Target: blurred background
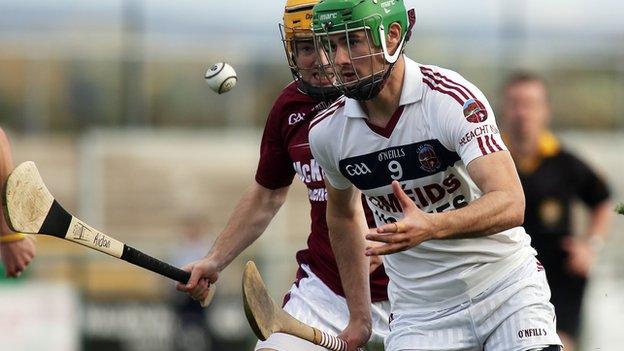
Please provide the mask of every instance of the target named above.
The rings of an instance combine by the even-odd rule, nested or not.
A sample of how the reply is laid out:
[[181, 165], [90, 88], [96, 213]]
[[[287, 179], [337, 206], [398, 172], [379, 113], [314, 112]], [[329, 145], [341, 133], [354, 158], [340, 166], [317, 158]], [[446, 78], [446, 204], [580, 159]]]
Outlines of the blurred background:
[[[277, 27], [283, 11], [284, 0], [244, 1], [82, 0], [0, 0], [0, 125], [10, 137], [16, 164], [33, 159], [53, 194], [68, 209], [97, 228], [152, 255], [182, 265], [205, 254], [226, 221], [241, 193], [253, 179], [262, 127], [275, 96], [291, 79], [284, 57]], [[249, 350], [254, 341], [242, 311], [240, 288], [242, 266], [247, 259], [256, 259], [274, 298], [279, 301], [294, 279], [296, 251], [304, 247], [309, 224], [306, 190], [296, 182], [287, 202], [264, 236], [225, 271], [218, 285], [217, 296], [205, 315], [207, 329], [181, 328], [179, 297], [172, 282], [109, 257], [56, 239], [38, 238], [37, 257], [20, 280], [0, 280], [0, 350], [176, 350], [180, 349]], [[544, 75], [551, 84], [555, 131], [565, 144], [602, 173], [611, 184], [615, 200], [624, 198], [622, 151], [624, 147], [624, 5], [614, 0], [548, 0], [492, 0], [472, 2], [445, 0], [427, 2], [410, 0], [419, 18], [406, 53], [416, 61], [454, 69], [481, 88], [495, 108], [500, 107], [501, 86], [506, 74], [515, 69], [530, 69]], [[624, 320], [624, 239], [620, 234], [624, 221], [617, 217], [608, 242], [593, 273], [586, 301], [582, 343], [585, 350], [620, 350], [624, 340], [619, 327]], [[237, 70], [239, 81], [234, 90], [220, 96], [209, 90], [202, 75], [212, 62], [227, 61]], [[584, 218], [581, 210], [576, 221], [582, 226]]]

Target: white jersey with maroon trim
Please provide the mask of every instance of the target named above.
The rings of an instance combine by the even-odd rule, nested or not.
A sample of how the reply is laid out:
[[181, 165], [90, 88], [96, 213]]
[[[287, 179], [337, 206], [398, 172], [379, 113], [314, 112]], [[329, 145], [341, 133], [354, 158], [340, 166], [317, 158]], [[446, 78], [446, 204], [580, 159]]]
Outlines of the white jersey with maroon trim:
[[[404, 80], [399, 107], [386, 127], [382, 128], [369, 124], [365, 113], [356, 100], [342, 97], [310, 123], [310, 142], [313, 154], [323, 169], [327, 180], [338, 190], [354, 185], [365, 194], [378, 226], [398, 220], [403, 216], [399, 202], [393, 193], [390, 185], [393, 180], [399, 181], [406, 193], [424, 212], [444, 212], [463, 207], [483, 195], [467, 173], [466, 166], [476, 158], [506, 149], [496, 124], [494, 114], [486, 98], [477, 88], [455, 72], [437, 67], [421, 65], [405, 57]], [[478, 294], [536, 252], [530, 246], [530, 239], [521, 226], [489, 236], [469, 239], [428, 241], [408, 250], [383, 257], [386, 271], [390, 278], [388, 292], [394, 311], [402, 309], [433, 310], [459, 304]]]

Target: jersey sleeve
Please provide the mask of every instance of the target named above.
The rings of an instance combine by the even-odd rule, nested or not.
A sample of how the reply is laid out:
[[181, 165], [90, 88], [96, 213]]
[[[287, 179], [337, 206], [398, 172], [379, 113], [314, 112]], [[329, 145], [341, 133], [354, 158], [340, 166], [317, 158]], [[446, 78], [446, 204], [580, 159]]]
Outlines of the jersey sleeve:
[[269, 189], [276, 189], [288, 186], [292, 183], [295, 173], [291, 158], [288, 153], [287, 145], [283, 137], [283, 128], [282, 124], [284, 120], [281, 106], [276, 103], [273, 107], [268, 117], [263, 134], [260, 149], [260, 157], [257, 168], [255, 178], [257, 183]]
[[453, 75], [449, 74], [450, 78], [439, 81], [440, 86], [436, 86], [434, 98], [426, 105], [431, 113], [435, 130], [440, 141], [446, 148], [457, 153], [466, 166], [476, 158], [500, 151], [507, 150], [499, 131], [493, 110], [483, 93], [477, 88], [457, 74]]
[[335, 154], [335, 149], [332, 147], [331, 136], [328, 132], [330, 129], [321, 124], [313, 127], [309, 133], [309, 139], [311, 151], [314, 158], [319, 164], [323, 171], [324, 177], [331, 185], [333, 187], [341, 190], [349, 188], [351, 185], [350, 181], [341, 174], [338, 167], [338, 158]]
[[608, 200], [610, 196], [610, 192], [606, 182], [584, 162], [572, 155], [568, 155], [574, 174], [574, 178], [577, 182], [577, 192], [578, 198], [591, 208], [595, 207], [602, 202]]

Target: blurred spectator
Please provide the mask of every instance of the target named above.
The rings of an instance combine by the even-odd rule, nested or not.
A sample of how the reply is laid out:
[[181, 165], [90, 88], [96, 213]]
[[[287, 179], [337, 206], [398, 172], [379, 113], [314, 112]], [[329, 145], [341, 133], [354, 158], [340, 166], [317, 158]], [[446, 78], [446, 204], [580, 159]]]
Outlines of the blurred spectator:
[[[544, 80], [537, 75], [522, 72], [511, 75], [504, 86], [503, 127], [506, 133], [505, 140], [516, 164], [526, 197], [525, 221], [524, 226], [532, 239], [532, 245], [538, 250], [538, 257], [545, 267], [552, 294], [551, 301], [556, 308], [558, 330], [567, 351], [573, 350], [578, 338], [582, 300], [588, 275], [607, 234], [612, 214], [607, 183], [586, 164], [561, 146], [556, 137], [548, 130], [551, 114], [548, 88]], [[578, 199], [589, 208], [590, 217], [587, 225], [579, 235], [572, 232], [571, 204]]]
[[[175, 293], [171, 295], [175, 315], [177, 320], [173, 343], [175, 351], [185, 351], [189, 350], [198, 351], [205, 351], [212, 350], [210, 332], [207, 326], [207, 321], [209, 308], [203, 308], [200, 303], [192, 299], [189, 295]], [[206, 248], [211, 246], [212, 237], [206, 234], [208, 226], [201, 220], [199, 216], [193, 216], [185, 219], [181, 224], [182, 231], [171, 251], [171, 260], [174, 265], [180, 267], [189, 262], [205, 256], [206, 252]]]
[[[205, 308], [187, 294], [172, 293], [171, 300], [176, 320], [172, 350], [180, 351], [248, 350], [257, 339], [249, 340], [248, 325], [242, 313], [240, 296], [234, 295], [221, 284], [221, 288], [217, 288], [216, 294], [210, 305]], [[187, 263], [206, 256], [207, 248], [211, 248], [215, 238], [211, 232], [210, 225], [204, 216], [198, 214], [190, 215], [181, 222], [181, 234], [177, 239], [177, 243], [173, 245], [170, 255], [172, 264], [181, 267]], [[240, 277], [238, 277], [236, 286], [239, 287]]]
[[[34, 257], [36, 252], [34, 243], [32, 237], [20, 233], [16, 233], [11, 230], [7, 224], [4, 215], [0, 215], [0, 254], [4, 271], [7, 277], [19, 277]], [[7, 177], [13, 169], [13, 164], [10, 146], [8, 139], [4, 132], [0, 127], [0, 191], [4, 191], [3, 187]], [[0, 202], [0, 210], [4, 211], [3, 205]]]

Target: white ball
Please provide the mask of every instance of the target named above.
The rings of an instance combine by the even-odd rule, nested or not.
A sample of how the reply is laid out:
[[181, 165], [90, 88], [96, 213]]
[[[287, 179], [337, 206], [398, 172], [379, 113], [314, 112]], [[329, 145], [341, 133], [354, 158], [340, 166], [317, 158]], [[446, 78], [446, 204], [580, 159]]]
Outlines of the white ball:
[[213, 65], [206, 71], [205, 76], [206, 81], [210, 88], [214, 91], [220, 94], [224, 93], [232, 89], [236, 84], [237, 80], [237, 76], [235, 70], [228, 64], [224, 62], [220, 62]]

